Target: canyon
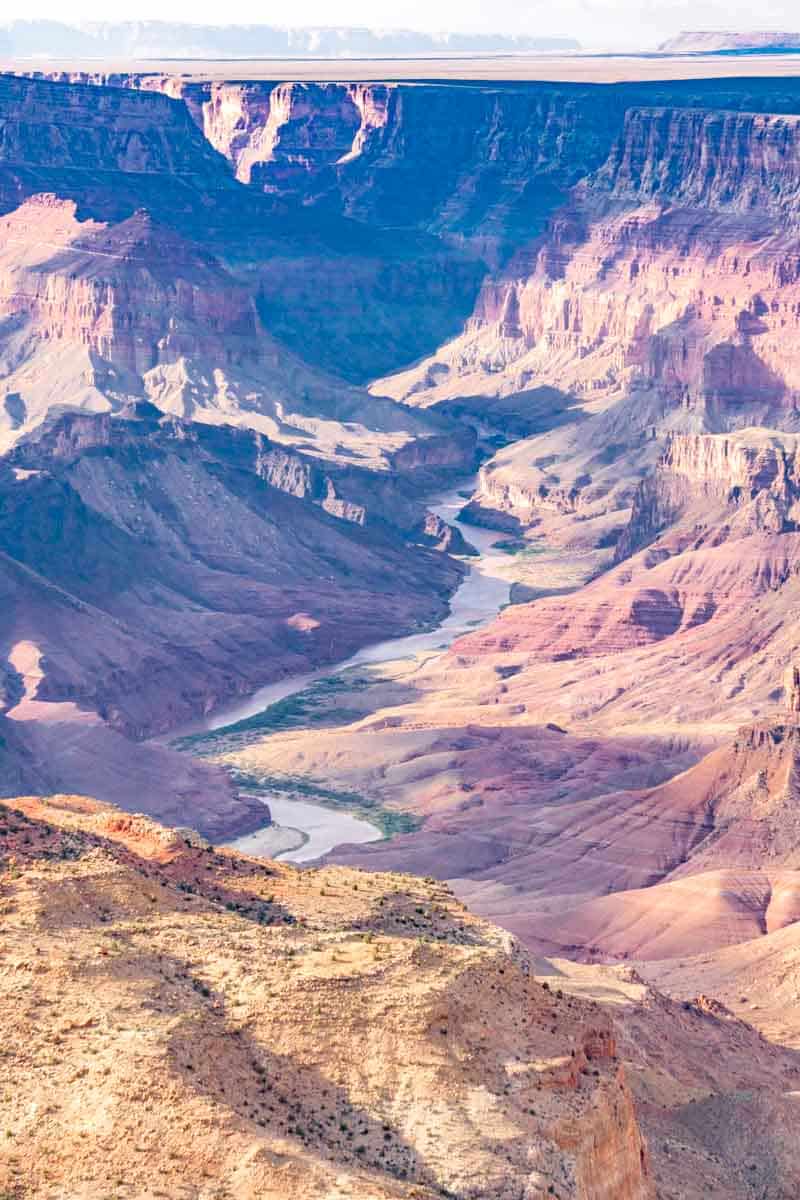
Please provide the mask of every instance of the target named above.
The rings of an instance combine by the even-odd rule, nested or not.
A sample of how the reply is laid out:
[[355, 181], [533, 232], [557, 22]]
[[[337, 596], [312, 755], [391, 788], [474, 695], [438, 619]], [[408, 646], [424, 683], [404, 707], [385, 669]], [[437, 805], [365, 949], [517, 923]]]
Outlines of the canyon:
[[[128, 1045], [137, 1089], [170, 1096], [185, 1126], [209, 1131], [201, 1163], [164, 1138], [165, 1108], [131, 1126], [152, 1195], [184, 1178], [199, 1198], [214, 1195], [203, 1178], [231, 1177], [230, 1196], [291, 1195], [784, 1200], [800, 1186], [789, 1145], [797, 1101], [800, 685], [800, 361], [800, 82], [790, 76], [616, 83], [222, 78], [212, 72], [22, 64], [0, 78], [0, 721], [2, 897], [15, 948], [4, 950], [3, 978], [31, 1000], [3, 1011], [22, 1095], [46, 1121], [12, 1098], [13, 1152], [0, 1158], [10, 1189], [21, 1162], [61, 1146], [58, 1170], [38, 1173], [32, 1195], [55, 1196], [66, 1180], [92, 1198], [131, 1173], [130, 1147], [79, 1146], [72, 1111], [46, 1099], [62, 1075], [70, 1103], [115, 1113], [125, 1067], [109, 1060], [126, 1010], [153, 1035], [151, 1074], [136, 1075], [140, 1044]], [[72, 1008], [97, 977], [91, 1030], [112, 1030], [85, 1064], [83, 1039], [48, 1023], [47, 1083], [37, 1083], [26, 1023], [58, 994]], [[279, 833], [293, 803], [372, 822], [375, 840], [331, 845], [320, 863]], [[26, 945], [48, 945], [41, 971]], [[265, 856], [296, 853], [304, 869]]]

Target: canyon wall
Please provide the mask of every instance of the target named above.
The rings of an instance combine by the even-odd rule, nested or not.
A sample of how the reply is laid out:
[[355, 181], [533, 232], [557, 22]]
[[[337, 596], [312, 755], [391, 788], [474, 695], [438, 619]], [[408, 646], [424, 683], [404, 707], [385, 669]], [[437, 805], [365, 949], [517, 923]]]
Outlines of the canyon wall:
[[626, 200], [668, 202], [686, 207], [701, 206], [714, 210], [779, 212], [793, 225], [800, 179], [800, 117], [675, 107], [633, 108], [627, 109], [622, 132], [604, 166], [587, 183], [587, 189], [602, 191]]
[[[469, 238], [476, 248], [508, 247], [530, 234], [570, 187], [602, 168], [623, 172], [643, 154], [658, 162], [661, 175], [672, 171], [676, 155], [692, 154], [701, 144], [735, 163], [756, 129], [764, 142], [764, 168], [787, 167], [785, 139], [800, 108], [800, 87], [791, 79], [600, 85], [533, 83], [321, 83], [257, 80], [211, 80], [159, 73], [26, 69], [31, 76], [68, 83], [162, 93], [182, 102], [211, 145], [231, 162], [239, 179], [276, 194], [297, 196], [306, 204], [333, 196], [343, 212], [376, 225], [417, 226]], [[663, 145], [654, 137], [651, 122], [658, 111]], [[759, 120], [759, 114], [786, 114], [786, 121]], [[646, 138], [651, 147], [636, 146], [636, 139]]]
[[212, 146], [229, 159], [239, 179], [262, 190], [308, 203], [326, 202], [344, 215], [378, 227], [421, 228], [467, 242], [475, 252], [494, 258], [537, 226], [567, 189], [604, 160], [624, 112], [625, 99], [619, 91], [571, 85], [416, 85], [379, 83], [203, 82], [165, 75], [57, 71], [46, 75], [73, 83], [161, 92], [181, 100]]
[[727, 534], [784, 533], [797, 531], [800, 514], [800, 462], [796, 435], [771, 433], [767, 430], [753, 429], [730, 435], [678, 435], [672, 438], [664, 455], [653, 472], [641, 482], [634, 496], [630, 520], [615, 548], [615, 560], [621, 562], [695, 509], [698, 525], [724, 513]]
[[[60, 86], [130, 94], [133, 88], [173, 98], [172, 112], [186, 114], [228, 165], [248, 243], [225, 243], [226, 258], [240, 260], [261, 245], [264, 265], [253, 271], [265, 320], [294, 350], [312, 352], [317, 361], [361, 382], [425, 355], [463, 327], [466, 333], [412, 374], [388, 381], [384, 390], [420, 403], [466, 395], [506, 393], [553, 381], [583, 394], [606, 390], [638, 355], [641, 372], [676, 371], [678, 325], [695, 305], [705, 320], [715, 304], [715, 279], [752, 261], [751, 296], [797, 259], [785, 246], [783, 268], [775, 264], [770, 219], [790, 219], [796, 188], [796, 113], [800, 113], [800, 88], [792, 81], [711, 81], [652, 85], [299, 83], [288, 81], [207, 81], [153, 73], [99, 73], [71, 72]], [[742, 224], [717, 230], [682, 213], [692, 205], [740, 215]], [[738, 352], [709, 366], [724, 390], [725, 378], [751, 368]], [[683, 296], [667, 296], [670, 271], [679, 266]], [[282, 246], [264, 244], [269, 228], [289, 233]], [[634, 286], [631, 305], [604, 293]], [[269, 208], [252, 208], [256, 194]], [[664, 319], [647, 316], [653, 304]]]
[[[97, 89], [1, 74], [0, 79], [0, 207], [7, 211], [30, 195], [50, 191], [75, 200], [82, 212], [107, 216], [129, 215], [139, 201], [164, 208], [168, 202], [178, 212], [189, 207], [194, 188], [212, 194], [233, 187], [228, 166], [197, 130], [186, 108], [154, 92], [139, 96], [123, 89]], [[169, 198], [165, 194], [164, 179], [173, 180]]]
[[[504, 450], [483, 470], [474, 508], [485, 522], [496, 511], [498, 528], [510, 516], [527, 527], [564, 518], [555, 535], [603, 544], [624, 522], [642, 473], [651, 470], [670, 436], [764, 425], [790, 430], [797, 428], [800, 366], [796, 352], [800, 318], [800, 232], [795, 215], [800, 157], [796, 116], [701, 109], [691, 105], [647, 107], [629, 106], [603, 163], [572, 188], [568, 202], [549, 214], [544, 231], [513, 253], [503, 268], [484, 282], [473, 313], [460, 336], [411, 369], [375, 383], [372, 390], [418, 406], [452, 408], [459, 398], [533, 396], [539, 388], [557, 389], [576, 418], [563, 424], [563, 403], [554, 414], [554, 429]], [[577, 529], [575, 515], [595, 524]]]

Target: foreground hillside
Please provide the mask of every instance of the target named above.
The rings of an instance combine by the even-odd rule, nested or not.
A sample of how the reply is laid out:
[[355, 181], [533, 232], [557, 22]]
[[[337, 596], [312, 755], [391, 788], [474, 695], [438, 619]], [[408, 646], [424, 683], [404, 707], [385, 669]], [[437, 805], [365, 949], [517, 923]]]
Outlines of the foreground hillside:
[[334, 868], [306, 872], [217, 851], [186, 831], [175, 832], [81, 797], [9, 801], [0, 811], [0, 892], [3, 926], [0, 1014], [5, 1075], [14, 1085], [1, 1095], [0, 1186], [7, 1197], [121, 1197], [340, 1198], [344, 1200], [577, 1197], [583, 1200], [645, 1200], [653, 1195], [648, 1159], [607, 1016], [591, 1001], [577, 1000], [535, 982], [512, 939], [473, 917], [439, 884], [396, 875], [373, 875]]
[[[703, 972], [688, 959], [679, 979], [664, 979], [678, 1000], [656, 991], [627, 967], [578, 966], [563, 960], [530, 960], [513, 938], [470, 914], [444, 886], [429, 879], [328, 867], [304, 871], [214, 848], [189, 830], [171, 830], [80, 796], [6, 800], [0, 808], [0, 901], [4, 935], [0, 952], [0, 1033], [8, 1087], [1, 1092], [0, 1194], [25, 1200], [191, 1197], [197, 1200], [334, 1200], [546, 1200], [789, 1200], [800, 1186], [792, 1139], [800, 1063], [771, 1028], [772, 1042], [714, 998], [689, 990]], [[754, 1025], [764, 992], [751, 984]]]

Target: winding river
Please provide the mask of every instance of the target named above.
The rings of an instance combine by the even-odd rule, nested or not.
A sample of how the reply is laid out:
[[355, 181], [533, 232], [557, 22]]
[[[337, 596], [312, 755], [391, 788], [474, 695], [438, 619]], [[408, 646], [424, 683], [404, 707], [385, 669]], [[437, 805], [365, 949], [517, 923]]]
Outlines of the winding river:
[[[492, 547], [503, 535], [457, 521], [458, 514], [465, 502], [463, 493], [473, 491], [474, 478], [427, 502], [428, 508], [462, 531], [463, 536], [479, 553], [479, 557], [466, 560], [470, 569], [451, 599], [449, 615], [432, 631], [386, 640], [361, 649], [357, 654], [335, 666], [327, 666], [265, 686], [248, 697], [224, 706], [180, 733], [194, 734], [221, 730], [264, 711], [272, 704], [305, 690], [310, 684], [360, 665], [381, 663], [413, 657], [420, 653], [446, 649], [456, 638], [493, 618], [510, 597], [510, 581], [501, 577], [501, 567], [508, 567], [508, 556]], [[340, 844], [379, 840], [383, 835], [377, 827], [354, 814], [300, 800], [272, 797], [268, 800], [275, 825], [229, 843], [244, 853], [300, 862], [318, 858]]]

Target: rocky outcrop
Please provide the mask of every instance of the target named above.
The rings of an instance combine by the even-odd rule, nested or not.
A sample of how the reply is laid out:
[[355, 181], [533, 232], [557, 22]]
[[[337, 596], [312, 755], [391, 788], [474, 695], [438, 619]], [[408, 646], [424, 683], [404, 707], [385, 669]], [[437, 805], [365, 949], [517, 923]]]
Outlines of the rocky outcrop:
[[[0, 206], [5, 212], [32, 194], [56, 191], [61, 197], [73, 197], [85, 211], [117, 217], [130, 214], [131, 206], [146, 197], [151, 204], [179, 212], [191, 203], [191, 192], [198, 186], [210, 194], [229, 191], [234, 185], [225, 162], [199, 133], [186, 108], [157, 93], [140, 95], [118, 88], [95, 88], [5, 75], [0, 76]], [[171, 195], [167, 196], [162, 182], [166, 176], [174, 180]]]
[[[234, 276], [207, 250], [142, 209], [117, 224], [78, 219], [74, 204], [47, 195], [33, 198], [0, 220], [5, 249], [0, 258], [0, 367], [5, 395], [0, 400], [0, 446], [10, 447], [43, 422], [54, 405], [104, 412], [121, 410], [128, 402], [147, 399], [167, 413], [212, 424], [248, 425], [278, 442], [302, 447], [332, 461], [343, 460], [418, 475], [427, 467], [469, 468], [473, 460], [474, 435], [468, 430], [443, 436], [445, 424], [380, 401], [299, 361], [265, 329], [252, 287]], [[418, 432], [429, 445], [408, 450]]]
[[800, 714], [800, 668], [794, 665], [787, 668], [784, 687], [787, 710], [792, 714]]
[[765, 429], [750, 429], [727, 435], [692, 435], [676, 436], [671, 440], [662, 464], [664, 470], [684, 478], [708, 496], [723, 500], [750, 501], [766, 489], [790, 503], [796, 498], [800, 484], [798, 456], [800, 445], [796, 436]]
[[[318, 177], [370, 150], [388, 124], [391, 84], [323, 84], [289, 83], [279, 84], [206, 84], [207, 98], [201, 102], [201, 126], [209, 142], [233, 162], [238, 179], [267, 190], [281, 193], [302, 191], [307, 198], [321, 187]], [[196, 89], [192, 94], [192, 103], [197, 105]]]
[[196, 135], [184, 109], [155, 93], [138, 96], [119, 88], [88, 89], [84, 86], [29, 79], [4, 73], [0, 78], [0, 107], [4, 113], [1, 163], [18, 162], [30, 167], [61, 167], [68, 170], [111, 171], [127, 174], [191, 176], [204, 173], [208, 184], [220, 186], [227, 175], [223, 166]]
[[727, 520], [726, 532], [717, 533], [717, 545], [723, 536], [744, 536], [760, 532], [773, 534], [797, 531], [800, 526], [800, 463], [797, 440], [793, 435], [754, 429], [727, 435], [682, 435], [673, 437], [656, 470], [641, 483], [634, 497], [631, 519], [617, 543], [614, 561], [621, 562], [696, 508], [690, 536], [697, 537], [702, 526]]
[[[35, 326], [42, 341], [72, 343], [85, 348], [123, 373], [143, 377], [149, 370], [192, 356], [213, 358], [220, 366], [247, 365], [258, 356], [258, 320], [251, 294], [218, 266], [213, 257], [140, 210], [121, 223], [110, 227], [97, 223], [76, 221], [73, 207], [49, 195], [34, 197], [11, 215], [0, 219], [7, 249], [0, 279], [0, 315], [17, 327], [23, 318]], [[37, 264], [33, 248], [25, 247], [14, 263], [14, 248], [39, 236], [50, 237]]]
[[620, 1067], [616, 1081], [616, 1094], [609, 1095], [606, 1106], [598, 1105], [590, 1121], [575, 1123], [571, 1138], [568, 1134], [561, 1143], [566, 1149], [571, 1143], [577, 1153], [579, 1163], [577, 1195], [592, 1200], [640, 1200], [656, 1195], [649, 1155], [636, 1116], [633, 1100], [625, 1081], [624, 1072]]
[[[796, 323], [797, 244], [778, 221], [760, 209], [713, 218], [676, 209], [668, 191], [651, 202], [635, 196], [625, 203], [608, 195], [600, 176], [579, 190], [577, 204], [551, 223], [546, 238], [518, 254], [499, 278], [485, 283], [472, 318], [461, 337], [420, 366], [376, 385], [373, 390], [418, 404], [451, 402], [459, 395], [484, 391], [491, 397], [542, 386], [555, 386], [587, 403], [602, 398], [617, 398], [632, 390], [656, 390], [675, 410], [706, 411], [718, 422], [742, 409], [791, 407], [800, 379], [792, 341], [784, 336]], [[640, 403], [646, 428], [658, 414]], [[739, 187], [732, 183], [731, 203], [738, 203]], [[758, 180], [762, 168], [748, 166]], [[764, 178], [781, 180], [781, 171]]]

